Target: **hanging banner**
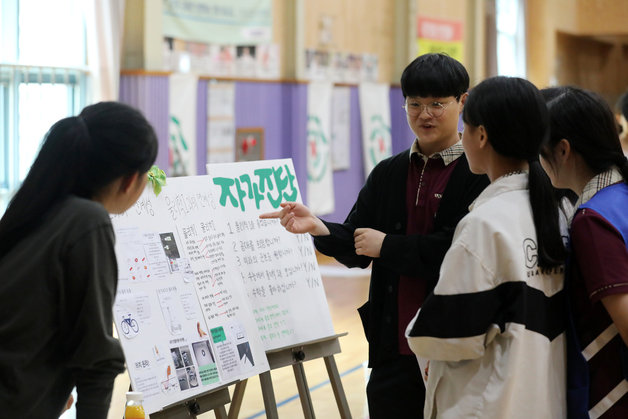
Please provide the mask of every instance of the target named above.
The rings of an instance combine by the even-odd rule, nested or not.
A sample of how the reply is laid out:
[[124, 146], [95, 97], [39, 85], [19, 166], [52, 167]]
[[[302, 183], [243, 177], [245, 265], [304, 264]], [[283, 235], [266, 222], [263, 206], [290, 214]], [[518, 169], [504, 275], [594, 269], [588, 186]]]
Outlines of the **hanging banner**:
[[389, 94], [389, 85], [385, 84], [377, 84], [365, 83], [359, 85], [359, 98], [362, 127], [363, 147], [363, 153], [365, 172], [366, 177], [375, 166], [380, 161], [392, 155], [391, 127], [390, 101]]
[[332, 150], [332, 165], [334, 170], [345, 170], [350, 168], [350, 87], [334, 87], [332, 98], [332, 134], [331, 138]]
[[220, 163], [233, 162], [235, 158], [235, 84], [231, 82], [210, 82], [208, 85], [208, 108], [207, 131], [207, 163]]
[[334, 211], [334, 198], [331, 153], [331, 118], [332, 84], [325, 82], [314, 82], [309, 84], [308, 91], [307, 144], [306, 148], [307, 158], [307, 179], [308, 205], [312, 212], [317, 215], [329, 214]]
[[172, 74], [169, 79], [169, 176], [183, 176], [196, 175], [196, 126], [197, 92], [198, 76], [183, 74]]
[[451, 57], [461, 62], [463, 61], [463, 25], [461, 21], [438, 19], [423, 17], [418, 17], [417, 24], [417, 41], [418, 55], [429, 53], [446, 53]]
[[163, 0], [163, 36], [185, 40], [218, 44], [245, 45], [268, 43], [272, 41], [272, 0], [188, 0], [184, 1], [176, 0]]

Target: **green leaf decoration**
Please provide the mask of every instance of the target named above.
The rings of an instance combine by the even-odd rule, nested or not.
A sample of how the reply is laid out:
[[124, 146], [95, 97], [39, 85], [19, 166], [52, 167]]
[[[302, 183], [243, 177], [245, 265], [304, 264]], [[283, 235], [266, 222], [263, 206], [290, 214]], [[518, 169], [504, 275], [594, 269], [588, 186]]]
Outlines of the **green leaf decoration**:
[[148, 172], [148, 181], [152, 184], [155, 195], [158, 196], [162, 189], [162, 187], [166, 185], [166, 176], [165, 172], [156, 165], [153, 165]]

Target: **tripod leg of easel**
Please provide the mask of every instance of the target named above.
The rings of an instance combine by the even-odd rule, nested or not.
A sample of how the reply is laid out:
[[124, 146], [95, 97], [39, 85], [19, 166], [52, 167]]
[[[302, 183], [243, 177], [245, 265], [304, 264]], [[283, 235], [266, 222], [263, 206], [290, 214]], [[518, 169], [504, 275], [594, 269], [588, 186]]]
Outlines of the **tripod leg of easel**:
[[235, 384], [235, 386], [230, 406], [228, 413], [228, 419], [237, 419], [238, 417], [247, 383], [248, 383], [248, 379], [243, 380], [239, 381]]
[[266, 415], [266, 419], [278, 419], [277, 405], [276, 404], [270, 371], [263, 372], [259, 375], [262, 392]]
[[304, 414], [305, 419], [314, 419], [315, 416], [307, 382], [304, 369], [302, 361], [297, 363], [293, 364], [293, 368], [300, 398], [301, 403]]
[[224, 405], [217, 407], [214, 411], [216, 419], [228, 419], [227, 411], [226, 410]]
[[340, 414], [342, 419], [351, 419], [351, 415], [348, 404], [337, 367], [334, 356], [332, 355], [324, 357], [325, 364], [336, 401]]

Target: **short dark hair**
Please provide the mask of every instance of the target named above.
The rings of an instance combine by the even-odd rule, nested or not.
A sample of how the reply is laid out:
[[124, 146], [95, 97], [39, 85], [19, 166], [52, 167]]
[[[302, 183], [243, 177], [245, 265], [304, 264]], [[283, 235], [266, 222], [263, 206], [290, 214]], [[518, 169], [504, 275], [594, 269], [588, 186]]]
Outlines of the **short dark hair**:
[[476, 127], [482, 125], [486, 131], [489, 143], [496, 152], [503, 156], [528, 161], [529, 165], [528, 177], [530, 202], [538, 243], [539, 266], [544, 269], [562, 264], [566, 255], [561, 235], [559, 221], [559, 207], [554, 190], [550, 180], [540, 164], [538, 158], [541, 147], [548, 135], [548, 111], [542, 95], [532, 83], [522, 78], [497, 76], [485, 80], [471, 89], [463, 110], [463, 120], [465, 124]]
[[420, 56], [413, 60], [404, 70], [401, 77], [401, 87], [404, 97], [412, 96], [423, 97], [446, 97], [453, 96], [457, 99], [469, 89], [469, 76], [465, 68], [460, 62], [445, 54], [441, 53], [429, 53]]
[[618, 166], [622, 172], [624, 178], [628, 183], [628, 169], [619, 138], [615, 117], [608, 104], [601, 96], [594, 92], [571, 86], [567, 86], [562, 93], [548, 103], [550, 118], [550, 134], [541, 151], [544, 158], [552, 164], [552, 155], [551, 150], [563, 139], [569, 141], [571, 148], [580, 154], [593, 173], [598, 174], [610, 169], [614, 165]]
[[136, 173], [145, 174], [156, 159], [158, 145], [156, 135], [151, 125], [139, 111], [127, 105], [117, 102], [101, 102], [87, 107], [76, 117], [65, 118], [55, 123], [46, 134], [40, 150], [23, 183], [13, 198], [0, 222], [0, 258], [16, 243], [34, 230], [49, 209], [56, 203], [71, 195], [91, 199], [116, 179]]

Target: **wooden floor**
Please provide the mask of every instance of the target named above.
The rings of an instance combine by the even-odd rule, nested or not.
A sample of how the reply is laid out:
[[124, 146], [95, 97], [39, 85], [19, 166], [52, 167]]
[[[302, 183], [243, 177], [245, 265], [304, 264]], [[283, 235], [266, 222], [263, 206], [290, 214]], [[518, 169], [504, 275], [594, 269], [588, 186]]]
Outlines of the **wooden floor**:
[[[340, 339], [342, 352], [335, 357], [351, 413], [353, 418], [368, 418], [366, 403], [365, 388], [368, 371], [366, 364], [368, 350], [362, 327], [356, 309], [365, 302], [368, 294], [369, 272], [362, 270], [347, 269], [331, 259], [319, 255], [319, 261], [330, 312], [336, 333], [349, 333]], [[323, 360], [319, 359], [303, 363], [315, 413], [318, 418], [331, 419], [340, 417]], [[279, 417], [290, 419], [304, 417], [299, 398], [293, 371], [291, 366], [271, 371], [271, 373]], [[266, 418], [259, 380], [256, 376], [249, 380], [240, 412], [239, 418]], [[122, 417], [125, 397], [129, 384], [128, 374], [122, 374], [117, 379], [108, 419], [118, 419]], [[198, 416], [199, 419], [209, 419], [215, 417], [212, 411]]]

